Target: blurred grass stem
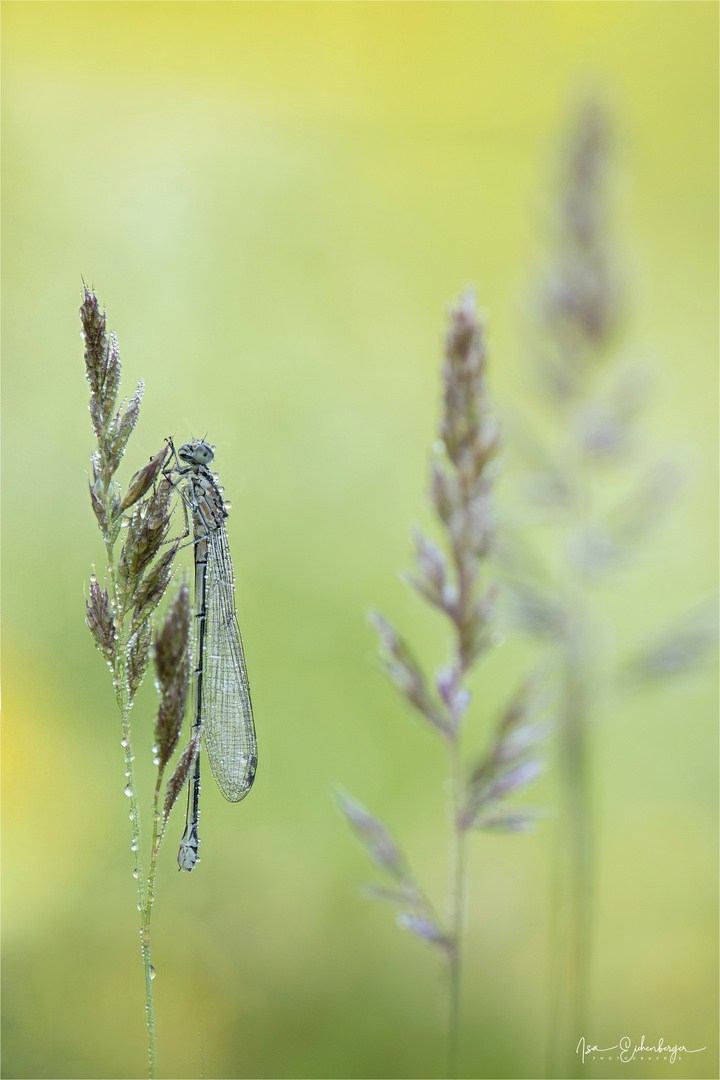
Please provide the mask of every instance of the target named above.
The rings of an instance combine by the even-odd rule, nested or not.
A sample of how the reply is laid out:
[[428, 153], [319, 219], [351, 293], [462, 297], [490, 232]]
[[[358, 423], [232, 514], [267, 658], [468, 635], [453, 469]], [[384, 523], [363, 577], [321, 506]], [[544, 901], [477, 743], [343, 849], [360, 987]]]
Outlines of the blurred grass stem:
[[418, 529], [414, 530], [415, 570], [404, 578], [423, 600], [442, 613], [452, 629], [449, 661], [429, 678], [402, 637], [380, 613], [373, 613], [370, 620], [377, 632], [384, 670], [405, 699], [444, 741], [447, 757], [446, 789], [450, 803], [449, 874], [445, 919], [439, 919], [423, 891], [419, 888], [397, 843], [383, 824], [354, 800], [342, 794], [339, 804], [371, 856], [390, 878], [390, 887], [371, 886], [366, 895], [401, 906], [397, 924], [440, 950], [446, 959], [448, 979], [446, 1075], [453, 1080], [458, 1072], [467, 876], [466, 869], [468, 834], [471, 830], [526, 832], [532, 828], [533, 808], [505, 805], [506, 797], [521, 790], [542, 772], [542, 761], [535, 757], [536, 744], [544, 737], [546, 727], [533, 722], [532, 680], [526, 680], [500, 719], [483, 753], [466, 771], [461, 750], [462, 725], [472, 697], [465, 680], [496, 640], [491, 630], [497, 590], [488, 580], [487, 566], [495, 540], [493, 497], [499, 432], [487, 399], [485, 326], [473, 292], [465, 291], [449, 312], [442, 371], [443, 398], [439, 434], [431, 460], [430, 499], [445, 541], [446, 552]]
[[451, 806], [451, 821], [452, 827], [450, 857], [449, 904], [449, 927], [452, 949], [449, 954], [449, 988], [447, 1054], [447, 1080], [455, 1080], [457, 1075], [461, 1006], [462, 956], [466, 911], [466, 877], [467, 831], [461, 824], [461, 795], [463, 784], [463, 772], [459, 732], [448, 741], [448, 770]]
[[[538, 290], [534, 324], [536, 360], [540, 380], [551, 404], [556, 432], [560, 434], [558, 459], [565, 497], [558, 526], [556, 596], [562, 616], [556, 637], [559, 702], [559, 764], [564, 812], [560, 827], [553, 915], [551, 1017], [548, 1050], [548, 1076], [555, 1078], [573, 1075], [576, 1041], [586, 1034], [591, 969], [593, 888], [595, 877], [595, 828], [591, 782], [591, 724], [593, 675], [599, 661], [588, 578], [602, 566], [592, 542], [601, 536], [610, 547], [610, 535], [595, 507], [594, 468], [614, 455], [622, 461], [623, 405], [613, 413], [599, 395], [602, 369], [621, 321], [624, 291], [608, 244], [607, 177], [610, 139], [608, 119], [601, 105], [588, 101], [579, 113], [562, 159], [559, 196], [555, 207], [552, 252]], [[603, 428], [597, 417], [611, 417]]]
[[587, 1030], [588, 1006], [592, 951], [593, 895], [596, 846], [591, 777], [592, 747], [588, 660], [591, 626], [582, 579], [571, 580], [566, 595], [566, 624], [561, 643], [559, 699], [559, 762], [564, 805], [556, 863], [556, 901], [554, 905], [553, 952], [557, 958], [554, 970], [553, 1009], [549, 1071], [549, 1077], [572, 1076], [574, 1059], [574, 1041]]

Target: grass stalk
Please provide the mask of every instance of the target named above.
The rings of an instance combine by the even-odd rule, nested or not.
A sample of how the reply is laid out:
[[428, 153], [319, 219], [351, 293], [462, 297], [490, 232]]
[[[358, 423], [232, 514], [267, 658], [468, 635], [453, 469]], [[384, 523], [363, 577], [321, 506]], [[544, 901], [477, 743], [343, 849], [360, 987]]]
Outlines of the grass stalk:
[[[598, 101], [586, 101], [577, 112], [560, 163], [557, 194], [552, 207], [546, 266], [535, 287], [529, 326], [536, 402], [544, 401], [548, 434], [533, 436], [531, 416], [524, 419], [521, 436], [532, 465], [524, 480], [524, 503], [531, 506], [529, 521], [519, 521], [513, 544], [506, 544], [506, 580], [517, 625], [543, 639], [555, 656], [559, 710], [557, 753], [563, 812], [559, 829], [552, 917], [551, 1009], [546, 1074], [554, 1080], [575, 1075], [577, 1040], [588, 1035], [594, 932], [593, 909], [598, 851], [593, 777], [595, 726], [603, 702], [640, 683], [676, 675], [696, 663], [717, 637], [717, 616], [684, 618], [656, 643], [621, 665], [608, 664], [602, 646], [598, 593], [621, 580], [627, 588], [627, 573], [678, 491], [678, 467], [666, 454], [649, 463], [634, 423], [647, 398], [648, 378], [643, 370], [613, 356], [627, 309], [626, 290], [612, 249], [609, 206], [612, 134], [608, 114]], [[529, 525], [540, 520], [549, 539], [533, 547]]]
[[614, 388], [603, 370], [622, 318], [624, 303], [622, 286], [608, 242], [608, 203], [609, 122], [602, 107], [589, 101], [579, 113], [561, 161], [559, 194], [551, 216], [552, 244], [547, 267], [536, 288], [531, 326], [536, 382], [546, 401], [557, 443], [525, 437], [533, 452], [533, 472], [526, 490], [542, 520], [555, 526], [554, 570], [546, 574], [521, 569], [514, 583], [520, 624], [550, 641], [557, 661], [558, 717], [558, 763], [563, 811], [559, 829], [552, 934], [551, 1010], [547, 1070], [551, 1078], [572, 1074], [575, 1044], [586, 1031], [591, 979], [592, 925], [596, 848], [592, 777], [593, 693], [600, 661], [590, 587], [611, 570], [622, 549], [608, 528], [594, 490], [597, 470], [625, 461], [631, 444], [627, 429], [636, 405], [621, 384]]
[[[90, 388], [90, 410], [97, 446], [91, 458], [92, 476], [89, 482], [91, 502], [106, 550], [105, 588], [92, 573], [86, 607], [86, 622], [111, 671], [119, 711], [126, 779], [125, 794], [129, 796], [133, 855], [140, 916], [141, 952], [145, 985], [149, 1075], [152, 1080], [157, 1076], [157, 1041], [153, 995], [150, 929], [157, 855], [162, 833], [158, 833], [160, 791], [163, 773], [177, 745], [189, 687], [190, 600], [187, 586], [183, 581], [154, 638], [154, 654], [160, 703], [154, 727], [154, 755], [158, 770], [153, 807], [153, 833], [148, 872], [143, 859], [141, 817], [135, 777], [131, 714], [134, 699], [149, 664], [155, 614], [169, 584], [178, 541], [169, 541], [172, 489], [163, 472], [167, 446], [134, 475], [124, 496], [115, 475], [138, 417], [143, 388], [140, 383], [132, 400], [116, 407], [121, 371], [117, 340], [106, 332], [106, 319], [92, 290], [85, 286], [81, 316], [85, 346], [86, 375]], [[171, 780], [165, 801], [163, 825], [189, 771], [191, 755], [185, 753]], [[119, 559], [115, 549], [122, 536]]]
[[450, 791], [451, 807], [450, 875], [448, 888], [449, 908], [449, 935], [453, 948], [448, 952], [449, 974], [447, 1052], [447, 1075], [450, 1080], [455, 1080], [458, 1071], [459, 1037], [461, 1017], [462, 976], [465, 921], [467, 834], [461, 823], [461, 795], [463, 783], [463, 771], [459, 731], [455, 737], [448, 740], [448, 786]]
[[[559, 693], [559, 764], [563, 803], [560, 843], [566, 848], [561, 860], [563, 886], [566, 892], [566, 917], [558, 927], [557, 949], [564, 962], [563, 980], [556, 991], [560, 1004], [557, 1018], [563, 1017], [563, 1031], [556, 1029], [552, 1076], [571, 1076], [574, 1067], [576, 1038], [587, 1032], [592, 956], [596, 840], [592, 786], [592, 730], [591, 697], [594, 631], [587, 579], [570, 564], [564, 588], [565, 623], [560, 639]], [[576, 447], [572, 445], [567, 448], [567, 459], [574, 478], [575, 504], [564, 533], [563, 548], [570, 551], [574, 537], [587, 534], [592, 527], [592, 477]]]
[[[113, 661], [113, 681], [120, 713], [126, 782], [125, 794], [130, 798], [130, 814], [132, 838], [131, 847], [135, 860], [135, 868], [133, 872], [137, 882], [138, 906], [140, 917], [141, 954], [144, 968], [147, 1024], [149, 1078], [153, 1080], [157, 1077], [157, 1042], [152, 983], [153, 969], [151, 961], [150, 920], [152, 901], [152, 890], [150, 881], [146, 880], [143, 862], [141, 818], [134, 773], [134, 757], [130, 721], [131, 702], [126, 667], [126, 659], [129, 641], [125, 628], [125, 619], [121, 615], [116, 624], [116, 648]], [[106, 540], [107, 568], [107, 581], [115, 611], [121, 612], [116, 576], [114, 546]]]
[[536, 816], [534, 808], [509, 805], [506, 799], [526, 787], [543, 769], [536, 748], [547, 732], [547, 726], [537, 722], [538, 697], [535, 679], [524, 681], [488, 737], [484, 754], [467, 763], [462, 752], [462, 730], [472, 697], [465, 681], [494, 642], [492, 628], [497, 589], [488, 580], [487, 566], [493, 550], [495, 532], [492, 503], [499, 432], [487, 402], [485, 331], [473, 294], [467, 291], [450, 311], [442, 372], [443, 405], [431, 469], [430, 496], [448, 556], [432, 539], [415, 530], [415, 571], [406, 577], [407, 583], [448, 621], [451, 633], [449, 661], [428, 677], [403, 639], [382, 615], [374, 613], [370, 620], [377, 632], [383, 669], [408, 703], [445, 743], [450, 806], [449, 877], [445, 920], [440, 919], [424, 891], [418, 885], [400, 848], [385, 826], [357, 801], [342, 793], [337, 800], [367, 851], [389, 880], [389, 885], [366, 887], [366, 896], [398, 906], [397, 924], [443, 952], [447, 963], [448, 991], [445, 1059], [448, 1078], [459, 1074], [468, 836], [472, 830], [530, 832]]

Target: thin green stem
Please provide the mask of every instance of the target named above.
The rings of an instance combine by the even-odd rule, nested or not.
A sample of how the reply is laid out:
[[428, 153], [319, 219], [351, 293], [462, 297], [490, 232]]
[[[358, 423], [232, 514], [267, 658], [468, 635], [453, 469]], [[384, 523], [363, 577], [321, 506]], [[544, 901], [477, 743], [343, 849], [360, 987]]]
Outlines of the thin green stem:
[[159, 831], [158, 826], [160, 819], [159, 804], [162, 774], [160, 774], [157, 781], [153, 803], [153, 827], [149, 874], [148, 879], [147, 912], [147, 919], [149, 925], [154, 895], [154, 890], [157, 860], [158, 853], [164, 830], [164, 828]]
[[593, 867], [593, 821], [589, 769], [589, 741], [586, 676], [582, 659], [576, 656], [574, 648], [569, 643], [566, 648], [565, 695], [566, 699], [565, 732], [565, 761], [567, 853], [569, 918], [567, 930], [568, 980], [567, 990], [569, 1035], [566, 1054], [571, 1054], [578, 1039], [585, 1034], [589, 977]]
[[[150, 1080], [157, 1080], [157, 1050], [153, 995], [151, 982], [154, 971], [151, 962], [150, 937], [150, 917], [152, 902], [152, 884], [149, 879], [146, 883], [142, 854], [140, 814], [133, 766], [134, 756], [131, 737], [130, 720], [131, 703], [127, 677], [125, 657], [128, 643], [124, 625], [124, 612], [120, 599], [116, 576], [113, 546], [106, 540], [107, 562], [107, 576], [114, 603], [117, 623], [117, 637], [113, 675], [116, 696], [121, 715], [122, 741], [127, 781], [126, 791], [130, 799], [130, 814], [132, 829], [132, 842], [131, 847], [135, 857], [134, 875], [137, 880], [138, 902], [141, 918], [141, 949], [145, 978], [149, 1065]], [[154, 860], [150, 860], [154, 878]]]
[[133, 756], [128, 717], [123, 727], [123, 738], [132, 820], [132, 847], [136, 860], [135, 874], [137, 878], [138, 904], [141, 916], [141, 949], [145, 978], [147, 1026], [148, 1031], [149, 1075], [151, 1080], [157, 1078], [157, 1052], [153, 994], [151, 982], [154, 972], [151, 961], [150, 932], [150, 920], [153, 895], [154, 859], [151, 854], [151, 873], [146, 882], [142, 853], [140, 818], [136, 794], [133, 766]]
[[562, 1000], [563, 992], [566, 983], [564, 955], [561, 947], [562, 931], [567, 919], [564, 884], [567, 878], [563, 848], [558, 842], [555, 852], [551, 900], [551, 920], [549, 940], [550, 995], [549, 1036], [546, 1048], [545, 1077], [549, 1080], [559, 1077], [560, 1072], [562, 1013], [563, 1004]]
[[[589, 660], [592, 628], [583, 576], [581, 572], [568, 578], [565, 601], [567, 616], [560, 657], [561, 775], [564, 792], [564, 819], [558, 863], [558, 888], [563, 916], [557, 920], [555, 950], [557, 957], [554, 976], [550, 1069], [553, 1077], [572, 1076], [577, 1041], [586, 1031], [590, 976], [592, 932], [592, 895], [594, 879], [594, 821], [591, 788], [591, 774]], [[577, 511], [565, 536], [566, 543], [571, 542], [573, 531], [585, 530], [591, 522], [591, 492], [581, 456], [576, 453], [574, 462]]]
[[465, 915], [466, 868], [466, 831], [461, 824], [462, 768], [459, 731], [448, 742], [448, 772], [451, 795], [451, 847], [449, 893], [449, 928], [452, 947], [449, 958], [448, 1037], [447, 1044], [447, 1080], [455, 1080], [457, 1074], [461, 1001], [462, 952]]

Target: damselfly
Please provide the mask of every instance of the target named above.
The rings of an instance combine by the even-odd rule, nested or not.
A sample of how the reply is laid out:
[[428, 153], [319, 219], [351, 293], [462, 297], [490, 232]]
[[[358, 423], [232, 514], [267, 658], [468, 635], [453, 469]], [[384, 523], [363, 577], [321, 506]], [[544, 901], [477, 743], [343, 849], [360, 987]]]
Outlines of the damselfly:
[[167, 479], [180, 478], [179, 488], [192, 517], [195, 572], [195, 611], [194, 676], [192, 731], [198, 742], [198, 753], [189, 780], [186, 825], [179, 849], [178, 863], [181, 870], [191, 872], [197, 860], [199, 841], [200, 743], [205, 745], [214, 779], [224, 797], [231, 802], [238, 802], [247, 795], [253, 783], [257, 761], [257, 745], [244, 652], [235, 609], [234, 577], [225, 524], [228, 514], [222, 491], [208, 465], [214, 459], [214, 450], [203, 439], [184, 444], [176, 451], [170, 439], [170, 446], [175, 462]]

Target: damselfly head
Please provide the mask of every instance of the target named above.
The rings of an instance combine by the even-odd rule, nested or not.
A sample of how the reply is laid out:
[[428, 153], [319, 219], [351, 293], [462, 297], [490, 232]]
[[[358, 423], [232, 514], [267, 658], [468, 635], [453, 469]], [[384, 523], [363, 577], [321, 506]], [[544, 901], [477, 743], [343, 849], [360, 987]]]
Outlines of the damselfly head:
[[206, 465], [214, 459], [214, 449], [203, 440], [194, 440], [196, 441], [184, 444], [178, 449], [178, 457], [184, 462], [191, 464], [195, 464]]

